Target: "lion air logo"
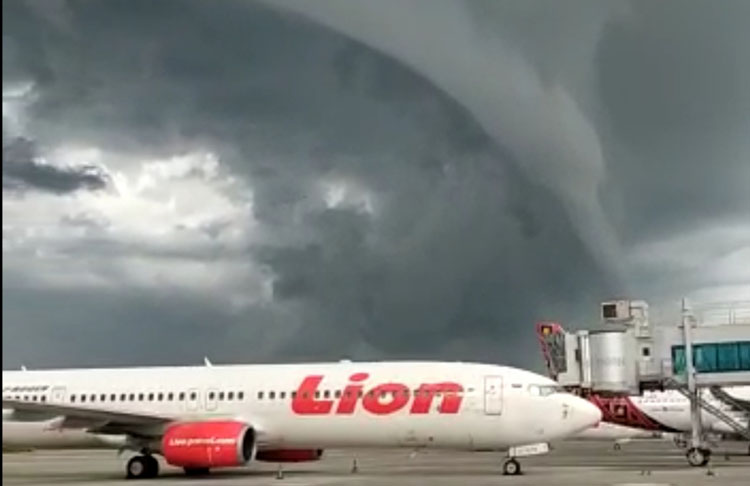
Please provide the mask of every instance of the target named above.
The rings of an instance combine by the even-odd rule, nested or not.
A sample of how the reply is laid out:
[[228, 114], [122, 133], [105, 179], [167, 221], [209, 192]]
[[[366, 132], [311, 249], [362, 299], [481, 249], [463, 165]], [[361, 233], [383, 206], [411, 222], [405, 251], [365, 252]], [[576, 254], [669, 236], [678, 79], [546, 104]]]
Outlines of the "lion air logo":
[[353, 414], [360, 402], [363, 410], [376, 415], [386, 415], [394, 413], [409, 406], [409, 414], [428, 414], [435, 399], [440, 400], [436, 411], [441, 414], [457, 414], [461, 405], [463, 388], [460, 384], [453, 382], [423, 383], [412, 391], [404, 384], [393, 382], [378, 384], [366, 390], [364, 382], [369, 377], [369, 373], [355, 373], [349, 377], [349, 382], [343, 391], [336, 392], [334, 397], [330, 396], [330, 391], [320, 392], [319, 387], [324, 375], [312, 375], [305, 377], [294, 394], [291, 404], [293, 412], [300, 415], [324, 415], [329, 414], [344, 415]]

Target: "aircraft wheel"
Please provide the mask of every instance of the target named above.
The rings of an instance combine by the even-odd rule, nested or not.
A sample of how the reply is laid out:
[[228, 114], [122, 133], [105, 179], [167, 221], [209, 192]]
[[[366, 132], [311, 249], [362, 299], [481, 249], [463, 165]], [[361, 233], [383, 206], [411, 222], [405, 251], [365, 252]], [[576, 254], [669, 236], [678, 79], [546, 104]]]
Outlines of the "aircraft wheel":
[[521, 475], [521, 470], [520, 463], [516, 460], [512, 458], [505, 460], [503, 467], [503, 475]]
[[158, 473], [158, 463], [155, 458], [149, 455], [138, 455], [131, 458], [128, 462], [126, 468], [126, 477], [129, 479], [143, 479], [153, 477]]
[[157, 460], [153, 455], [147, 455], [143, 457], [145, 457], [147, 468], [147, 477], [152, 478], [157, 476], [159, 472], [159, 464]]
[[686, 455], [689, 464], [694, 467], [700, 467], [705, 466], [708, 462], [710, 455], [710, 450], [705, 449], [701, 448], [691, 447], [688, 451]]
[[208, 475], [209, 473], [209, 468], [195, 468], [186, 467], [184, 470], [185, 474], [189, 476], [201, 476]]

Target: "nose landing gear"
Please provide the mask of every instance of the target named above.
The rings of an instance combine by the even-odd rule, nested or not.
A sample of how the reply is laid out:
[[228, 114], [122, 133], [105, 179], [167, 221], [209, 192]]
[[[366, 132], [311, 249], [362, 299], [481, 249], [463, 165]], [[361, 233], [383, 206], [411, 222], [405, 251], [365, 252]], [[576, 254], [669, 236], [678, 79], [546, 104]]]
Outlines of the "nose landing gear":
[[503, 464], [503, 475], [521, 475], [521, 468], [520, 464], [517, 460], [513, 458], [508, 458], [510, 459], [505, 460]]
[[690, 465], [694, 467], [702, 467], [706, 465], [710, 459], [711, 451], [710, 449], [695, 447], [691, 447], [686, 454], [687, 459]]

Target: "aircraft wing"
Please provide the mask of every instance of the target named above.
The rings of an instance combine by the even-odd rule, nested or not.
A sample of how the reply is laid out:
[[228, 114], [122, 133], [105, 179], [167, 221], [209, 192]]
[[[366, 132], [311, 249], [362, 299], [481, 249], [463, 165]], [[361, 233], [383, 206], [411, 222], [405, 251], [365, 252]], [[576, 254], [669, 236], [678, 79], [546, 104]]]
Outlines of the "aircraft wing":
[[60, 428], [84, 428], [91, 432], [102, 433], [124, 433], [147, 436], [160, 435], [165, 425], [177, 419], [176, 418], [156, 415], [117, 411], [101, 408], [74, 406], [67, 404], [63, 404], [44, 402], [32, 402], [8, 399], [3, 399], [3, 409], [10, 409], [22, 415], [55, 417], [55, 427]]

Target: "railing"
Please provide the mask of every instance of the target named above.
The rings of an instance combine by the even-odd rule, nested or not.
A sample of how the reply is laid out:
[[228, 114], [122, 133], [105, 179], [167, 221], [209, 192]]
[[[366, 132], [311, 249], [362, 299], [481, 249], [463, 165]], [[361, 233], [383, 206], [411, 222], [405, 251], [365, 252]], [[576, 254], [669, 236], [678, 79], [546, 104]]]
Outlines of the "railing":
[[[738, 422], [732, 417], [719, 408], [710, 403], [699, 393], [697, 393], [695, 398], [698, 402], [700, 407], [718, 418], [731, 427], [739, 435], [748, 440], [750, 440], [750, 430]], [[665, 380], [665, 384], [669, 385], [678, 391], [692, 401], [693, 398], [685, 385], [673, 379]]]

